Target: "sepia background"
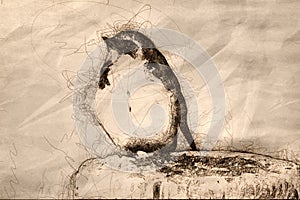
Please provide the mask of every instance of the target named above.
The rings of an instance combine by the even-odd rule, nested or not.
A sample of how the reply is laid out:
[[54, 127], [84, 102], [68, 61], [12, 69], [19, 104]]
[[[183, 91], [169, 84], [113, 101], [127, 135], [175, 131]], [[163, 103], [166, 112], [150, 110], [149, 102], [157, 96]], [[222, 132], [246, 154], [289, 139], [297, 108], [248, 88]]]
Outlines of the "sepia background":
[[59, 198], [64, 191], [63, 183], [84, 159], [91, 157], [80, 142], [74, 127], [72, 112], [72, 82], [81, 65], [87, 56], [86, 52], [92, 50], [100, 32], [111, 31], [114, 24], [125, 23], [140, 11], [142, 18], [154, 27], [169, 28], [185, 34], [196, 41], [208, 52], [218, 69], [224, 85], [226, 97], [226, 112], [224, 128], [216, 148], [247, 151], [300, 162], [300, 2], [291, 0], [281, 1], [248, 1], [244, 0], [224, 1], [184, 1], [113, 1], [37, 1], [1, 0], [0, 9], [0, 92], [0, 198], [22, 197], [27, 198]]

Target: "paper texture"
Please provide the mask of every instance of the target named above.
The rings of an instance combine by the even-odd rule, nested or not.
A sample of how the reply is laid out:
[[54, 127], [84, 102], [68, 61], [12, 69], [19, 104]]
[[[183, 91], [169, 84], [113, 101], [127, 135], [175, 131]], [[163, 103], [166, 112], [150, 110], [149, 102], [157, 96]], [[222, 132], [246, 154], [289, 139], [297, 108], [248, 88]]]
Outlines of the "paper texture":
[[[0, 86], [1, 90], [0, 101], [0, 198], [59, 198], [64, 191], [63, 184], [84, 159], [92, 157], [85, 149], [79, 138], [75, 129], [72, 102], [72, 90], [76, 74], [87, 57], [87, 52], [91, 52], [95, 47], [94, 43], [99, 38], [99, 34], [108, 31], [113, 32], [113, 26], [127, 22], [140, 12], [137, 21], [146, 23], [150, 26], [172, 29], [187, 35], [198, 43], [211, 57], [218, 70], [225, 90], [226, 104], [225, 123], [216, 148], [247, 151], [300, 162], [300, 92], [300, 1], [294, 1], [168, 1], [57, 1], [12, 1], [2, 0], [0, 6]], [[176, 67], [176, 57], [172, 64]], [[136, 112], [143, 107], [138, 105]]]

